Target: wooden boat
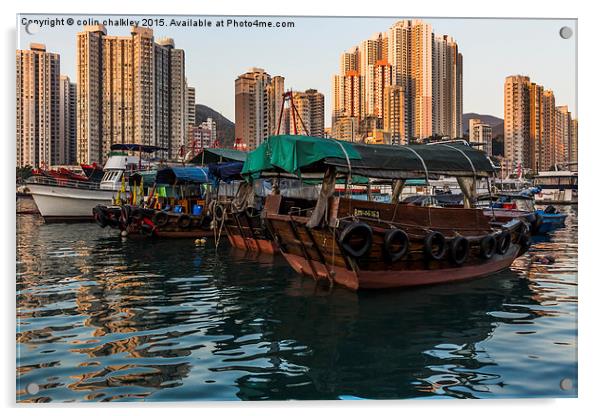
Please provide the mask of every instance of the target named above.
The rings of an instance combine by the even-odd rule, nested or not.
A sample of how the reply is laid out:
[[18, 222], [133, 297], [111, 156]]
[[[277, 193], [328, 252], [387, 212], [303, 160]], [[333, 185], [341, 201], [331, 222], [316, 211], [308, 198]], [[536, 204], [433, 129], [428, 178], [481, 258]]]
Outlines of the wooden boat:
[[[489, 275], [509, 267], [515, 258], [527, 251], [529, 243], [529, 225], [520, 219], [513, 219], [504, 224], [492, 224], [482, 210], [474, 207], [448, 208], [409, 205], [398, 202], [404, 180], [421, 176], [427, 179], [433, 175], [444, 175], [457, 177], [470, 205], [476, 201], [476, 179], [493, 174], [495, 168], [484, 153], [461, 143], [410, 146], [362, 145], [304, 136], [272, 136], [249, 156], [241, 174], [250, 176], [292, 174], [304, 177], [323, 176], [320, 198], [311, 207], [293, 206], [281, 195], [270, 195], [266, 200], [263, 215], [267, 227], [285, 258], [295, 271], [313, 278], [339, 284], [353, 290], [396, 288], [455, 282]], [[337, 177], [352, 175], [393, 180], [392, 204], [333, 196]]]
[[125, 235], [132, 237], [183, 238], [198, 238], [212, 236], [212, 218], [203, 209], [209, 196], [209, 191], [203, 186], [210, 182], [209, 172], [207, 168], [195, 167], [168, 167], [157, 170], [151, 187], [148, 180], [144, 189], [144, 179], [133, 175], [130, 187], [135, 190], [139, 193], [131, 192], [129, 203], [115, 206], [107, 206], [99, 205], [94, 208], [93, 215], [96, 222], [103, 228], [107, 226], [118, 229]]

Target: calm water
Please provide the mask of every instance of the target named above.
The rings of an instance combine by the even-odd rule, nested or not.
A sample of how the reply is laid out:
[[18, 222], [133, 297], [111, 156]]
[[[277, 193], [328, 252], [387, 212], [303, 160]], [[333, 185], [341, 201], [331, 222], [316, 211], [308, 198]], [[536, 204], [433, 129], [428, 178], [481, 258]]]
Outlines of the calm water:
[[[312, 280], [292, 273], [282, 259], [246, 255], [227, 246], [194, 247], [191, 241], [127, 241], [93, 224], [46, 225], [37, 216], [25, 215], [17, 217], [17, 400], [25, 402], [101, 401], [266, 400], [303, 399], [386, 399], [443, 397], [455, 398], [574, 397], [577, 393], [577, 208], [562, 208], [570, 212], [566, 227], [534, 245], [527, 255], [517, 260], [510, 271], [472, 282], [405, 291], [354, 293], [339, 288], [329, 292], [315, 287]], [[555, 264], [542, 264], [536, 260], [547, 253], [556, 257]], [[28, 383], [36, 383], [41, 390], [33, 396], [25, 391]], [[562, 378], [571, 379], [573, 386], [565, 391], [559, 387]]]

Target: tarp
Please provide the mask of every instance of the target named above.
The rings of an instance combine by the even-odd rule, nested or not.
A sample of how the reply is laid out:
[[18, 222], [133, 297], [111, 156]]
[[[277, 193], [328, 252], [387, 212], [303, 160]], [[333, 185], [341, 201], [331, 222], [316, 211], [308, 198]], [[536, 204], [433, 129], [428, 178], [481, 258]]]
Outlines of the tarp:
[[[246, 176], [256, 176], [262, 172], [270, 171], [277, 172], [284, 172], [299, 175], [303, 169], [328, 158], [340, 158], [344, 160], [356, 160], [361, 158], [360, 154], [355, 150], [351, 143], [318, 137], [294, 135], [280, 135], [270, 137], [255, 150], [249, 153], [243, 168], [242, 174]], [[318, 167], [317, 171], [324, 171]]]
[[155, 180], [155, 184], [161, 184], [170, 185], [190, 183], [206, 183], [210, 182], [208, 168], [204, 167], [190, 166], [192, 167], [171, 167], [160, 169], [157, 173]]
[[[462, 143], [456, 143], [421, 145], [410, 145], [402, 146], [353, 144], [354, 149], [361, 155], [361, 159], [351, 161], [351, 169], [353, 173], [367, 177], [389, 179], [408, 178], [423, 178], [429, 175], [440, 175], [476, 177], [485, 177], [495, 172], [495, 168], [484, 152]], [[335, 165], [339, 171], [347, 172], [348, 164], [345, 159], [337, 158], [328, 158], [323, 162], [327, 165]]]
[[204, 148], [203, 151], [190, 160], [189, 163], [196, 164], [203, 164], [227, 162], [231, 162], [235, 161], [240, 162], [245, 162], [248, 152], [233, 149], [221, 148]]
[[243, 162], [235, 161], [237, 162], [215, 163], [208, 165], [208, 168], [211, 176], [220, 181], [229, 182], [236, 179], [242, 179], [240, 174], [243, 167]]
[[359, 144], [308, 136], [281, 135], [270, 137], [254, 151], [249, 153], [242, 172], [243, 176], [257, 177], [262, 173], [285, 173], [297, 175], [316, 173], [325, 173], [327, 166], [336, 166], [338, 173], [347, 173], [351, 167], [352, 174], [371, 178], [392, 179], [414, 179], [445, 175], [460, 177], [489, 177], [496, 169], [485, 153], [462, 142], [404, 146]]
[[129, 176], [129, 185], [139, 185], [142, 179], [145, 187], [149, 187], [154, 184], [157, 172], [156, 170], [149, 170], [145, 171], [138, 171]]

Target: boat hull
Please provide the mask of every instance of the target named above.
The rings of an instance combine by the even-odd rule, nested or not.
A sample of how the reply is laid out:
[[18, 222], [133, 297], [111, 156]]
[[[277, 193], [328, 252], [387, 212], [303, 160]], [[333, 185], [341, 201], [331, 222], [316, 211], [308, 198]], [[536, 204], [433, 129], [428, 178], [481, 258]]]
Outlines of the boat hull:
[[33, 198], [40, 213], [46, 222], [79, 221], [93, 221], [92, 209], [97, 205], [110, 205], [114, 194], [113, 190], [96, 190], [36, 184], [28, 184], [29, 191]]
[[340, 266], [331, 266], [312, 260], [311, 266], [306, 258], [297, 255], [285, 253], [283, 255], [289, 264], [297, 273], [313, 277], [312, 269], [322, 278], [326, 279], [330, 276], [334, 282], [351, 290], [374, 289], [384, 289], [405, 288], [458, 282], [480, 278], [494, 274], [508, 268], [517, 256], [520, 249], [519, 245], [513, 244], [505, 255], [497, 255], [488, 261], [481, 264], [468, 265], [428, 270], [424, 269], [416, 270], [382, 270], [372, 271], [358, 270], [354, 271]]

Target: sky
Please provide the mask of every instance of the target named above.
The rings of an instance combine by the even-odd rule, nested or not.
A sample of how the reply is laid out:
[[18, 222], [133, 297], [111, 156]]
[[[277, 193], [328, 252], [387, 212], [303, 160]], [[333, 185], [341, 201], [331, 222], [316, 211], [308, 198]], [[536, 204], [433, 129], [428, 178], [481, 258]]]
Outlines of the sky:
[[[201, 16], [164, 16], [166, 26], [172, 18], [183, 21], [190, 17], [213, 22], [211, 27], [154, 27], [155, 38], [172, 37], [176, 47], [185, 50], [187, 83], [196, 88], [196, 103], [208, 105], [234, 122], [234, 80], [251, 67], [262, 67], [271, 75], [285, 76], [285, 89], [302, 90], [315, 88], [325, 95], [325, 124], [329, 127], [332, 108], [332, 76], [338, 73], [340, 54], [376, 33], [386, 31], [395, 21], [411, 17], [407, 16], [380, 18], [334, 17], [257, 17], [260, 21], [270, 22], [285, 21], [294, 23], [294, 28], [216, 27], [216, 21], [230, 19], [254, 21], [255, 17]], [[576, 80], [577, 28], [575, 19], [448, 19], [427, 17], [422, 19], [432, 24], [434, 33], [451, 35], [456, 41], [464, 60], [464, 113], [472, 112], [503, 117], [503, 84], [506, 76], [515, 74], [528, 75], [532, 81], [554, 91], [557, 105], [568, 105], [570, 111], [576, 114]], [[31, 42], [46, 44], [47, 51], [59, 53], [61, 57], [61, 72], [76, 82], [75, 63], [76, 33], [82, 31], [82, 26], [77, 24], [78, 20], [91, 18], [96, 20], [127, 18], [137, 20], [163, 16], [145, 16], [101, 15], [89, 16], [67, 15], [19, 15], [17, 49], [28, 49]], [[28, 34], [21, 19], [74, 18], [74, 24], [51, 27], [41, 24], [36, 34]], [[129, 35], [130, 26], [107, 26], [108, 35]], [[558, 31], [564, 26], [572, 28], [574, 35], [569, 39], [562, 39]]]

